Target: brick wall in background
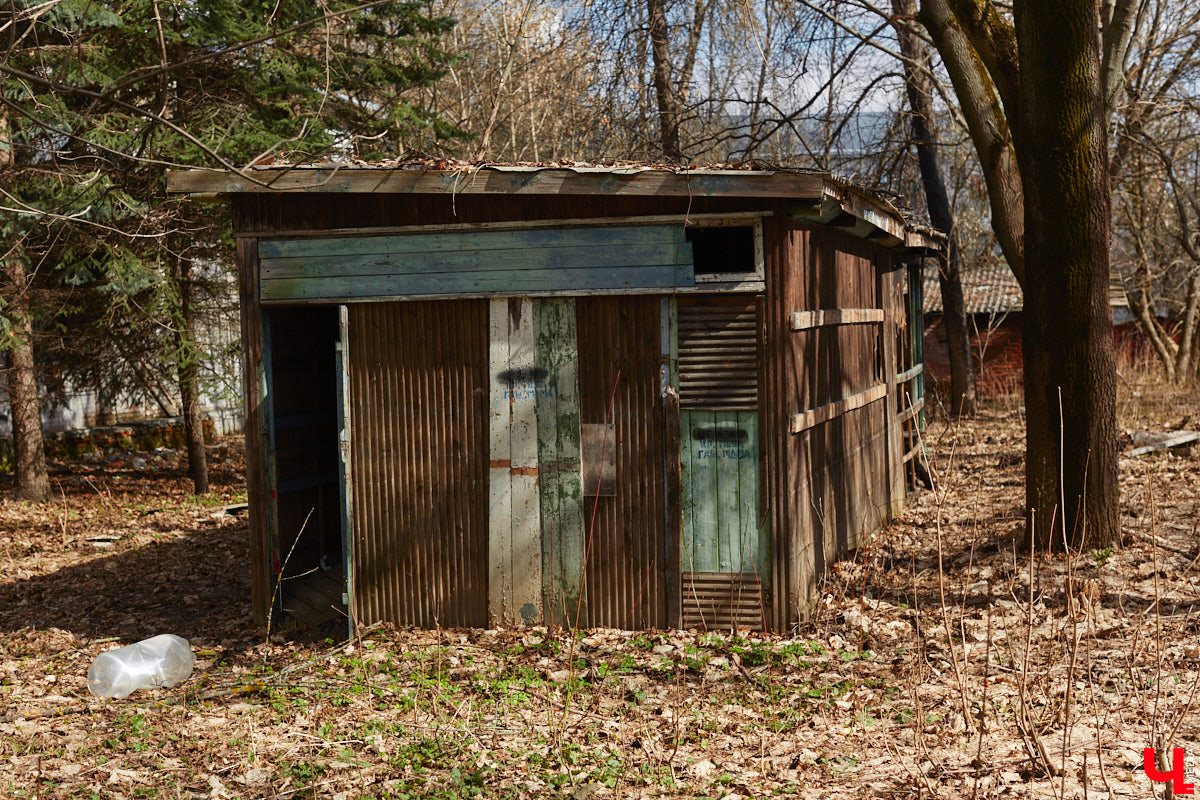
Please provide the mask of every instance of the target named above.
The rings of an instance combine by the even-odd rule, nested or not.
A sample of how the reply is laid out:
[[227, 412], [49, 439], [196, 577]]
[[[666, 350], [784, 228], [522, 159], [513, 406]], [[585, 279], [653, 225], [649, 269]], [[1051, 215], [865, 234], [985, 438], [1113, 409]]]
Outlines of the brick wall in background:
[[[976, 319], [977, 330], [972, 332], [971, 342], [977, 377], [977, 390], [982, 397], [999, 397], [1020, 393], [1023, 385], [1023, 363], [1021, 349], [1021, 312], [1011, 312], [989, 328], [987, 315], [978, 315]], [[949, 385], [950, 367], [947, 337], [939, 314], [927, 314], [925, 318], [924, 349], [927, 383]], [[1155, 360], [1156, 356], [1151, 344], [1134, 322], [1127, 322], [1113, 327], [1114, 345], [1119, 363], [1139, 363]], [[1179, 323], [1163, 318], [1160, 323], [1178, 340]]]
[[[1011, 312], [1001, 320], [992, 320], [990, 326], [988, 315], [978, 315], [971, 336], [971, 346], [977, 377], [977, 390], [982, 397], [997, 397], [1019, 393], [1022, 389], [1021, 321], [1019, 312]], [[934, 384], [949, 384], [950, 366], [947, 337], [939, 314], [925, 316], [924, 349], [927, 382]]]

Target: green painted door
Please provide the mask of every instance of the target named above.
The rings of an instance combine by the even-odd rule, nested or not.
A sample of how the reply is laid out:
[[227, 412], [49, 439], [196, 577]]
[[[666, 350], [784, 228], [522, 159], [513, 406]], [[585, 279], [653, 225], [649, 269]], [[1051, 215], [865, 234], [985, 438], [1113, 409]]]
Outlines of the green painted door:
[[765, 566], [759, 506], [758, 411], [727, 411], [683, 410], [680, 415], [681, 475], [683, 525], [682, 572], [763, 573]]

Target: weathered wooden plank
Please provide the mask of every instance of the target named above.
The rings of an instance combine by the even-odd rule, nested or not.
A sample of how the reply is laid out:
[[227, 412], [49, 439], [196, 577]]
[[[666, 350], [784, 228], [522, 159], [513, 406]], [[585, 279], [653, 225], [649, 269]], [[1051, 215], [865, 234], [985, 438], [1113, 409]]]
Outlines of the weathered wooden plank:
[[906, 422], [912, 419], [924, 408], [924, 398], [920, 398], [911, 403], [911, 405], [899, 414], [897, 418], [901, 423]]
[[538, 450], [540, 484], [544, 602], [547, 620], [562, 625], [573, 625], [578, 611], [583, 578], [585, 542], [584, 538], [578, 376], [578, 356], [575, 303], [572, 298], [534, 301], [535, 326], [537, 334], [536, 368], [544, 373], [544, 389], [537, 398]]
[[886, 396], [887, 386], [882, 383], [868, 389], [808, 411], [793, 415], [790, 426], [791, 433], [796, 434], [840, 416], [847, 412], [861, 407]]
[[604, 247], [660, 246], [685, 244], [683, 228], [681, 224], [554, 227], [526, 227], [517, 229], [477, 230], [399, 235], [370, 235], [260, 240], [260, 259], [265, 263], [288, 258], [348, 258], [358, 256], [404, 256], [439, 253], [447, 254], [486, 251]]
[[488, 606], [490, 620], [502, 623], [511, 623], [512, 593], [512, 546], [511, 525], [512, 511], [511, 480], [511, 419], [508, 384], [498, 379], [499, 374], [509, 368], [510, 357], [509, 344], [508, 300], [494, 300], [489, 303], [489, 524], [489, 547]]
[[738, 524], [741, 537], [741, 571], [761, 574], [765, 564], [763, 556], [766, 551], [763, 546], [759, 515], [759, 458], [758, 411], [736, 413], [738, 429], [746, 432], [747, 438], [740, 443], [737, 463], [738, 467]]
[[528, 298], [507, 300], [509, 329], [509, 365], [498, 377], [505, 379], [511, 418], [509, 430], [510, 442], [511, 541], [513, 594], [511, 611], [514, 621], [530, 625], [540, 624], [542, 617], [542, 574], [540, 500], [538, 476], [537, 397], [545, 385], [536, 368], [536, 335], [532, 301]]
[[712, 498], [716, 525], [719, 572], [742, 572], [743, 548], [739, 458], [742, 448], [736, 434], [740, 433], [737, 412], [713, 412], [713, 425], [707, 432], [711, 440], [716, 476], [716, 495]]
[[257, 242], [253, 239], [244, 239], [237, 242], [237, 254], [239, 266], [239, 297], [241, 337], [245, 352], [242, 360], [243, 394], [243, 411], [250, 537], [249, 543], [252, 609], [256, 624], [265, 624], [270, 604], [272, 555], [269, 516], [269, 500], [265, 478], [265, 423], [263, 403], [264, 390], [261, 311], [256, 301], [258, 290]]
[[501, 168], [489, 167], [468, 171], [409, 169], [360, 169], [329, 167], [280, 167], [253, 169], [242, 174], [213, 170], [169, 171], [168, 191], [172, 193], [226, 193], [296, 191], [330, 193], [493, 194], [560, 194], [635, 195], [698, 197], [712, 196], [821, 198], [826, 186], [826, 176], [810, 173], [750, 171], [669, 171], [647, 170], [622, 172], [616, 169]]
[[1200, 432], [1192, 431], [1180, 431], [1159, 441], [1132, 449], [1122, 454], [1127, 457], [1132, 457], [1164, 449], [1174, 448], [1200, 439]]
[[[710, 222], [735, 224], [739, 222], [752, 223], [769, 216], [773, 212], [760, 210], [756, 211], [633, 215], [602, 217], [581, 217], [529, 220], [500, 220], [485, 222], [467, 222], [356, 227], [279, 229], [270, 230], [271, 241], [302, 238], [309, 239], [368, 236], [490, 231], [496, 230], [530, 229], [532, 225], [540, 228], [637, 226], [646, 225], [703, 225]], [[238, 231], [235, 226], [234, 237], [260, 239], [263, 232]]]
[[340, 512], [341, 550], [343, 570], [341, 591], [345, 593], [341, 599], [348, 611], [349, 636], [354, 637], [357, 627], [357, 613], [355, 603], [354, 578], [355, 570], [353, 540], [353, 474], [351, 456], [351, 447], [353, 438], [350, 389], [349, 358], [349, 330], [348, 309], [344, 305], [338, 309], [338, 340], [335, 344], [337, 388], [338, 462], [338, 495]]
[[893, 379], [893, 383], [898, 384], [904, 383], [922, 374], [924, 365], [919, 363], [914, 366], [902, 372], [895, 375]]
[[654, 244], [637, 244], [626, 246], [534, 248], [506, 250], [477, 250], [462, 252], [358, 255], [309, 256], [263, 260], [262, 265], [262, 280], [368, 277], [397, 274], [426, 275], [443, 272], [454, 273], [498, 272], [511, 273], [533, 270], [567, 270], [596, 271], [629, 267], [671, 266], [690, 262], [690, 245]]
[[884, 320], [884, 310], [880, 308], [867, 308], [863, 309], [848, 308], [844, 309], [830, 309], [794, 312], [790, 316], [790, 329], [796, 331], [827, 326], [858, 324], [870, 324], [879, 323]]
[[728, 571], [728, 541], [724, 542], [720, 528], [719, 506], [721, 498], [720, 460], [716, 440], [708, 433], [717, 426], [717, 413], [706, 410], [688, 410], [683, 413], [684, 424], [683, 435], [688, 439], [689, 463], [685, 469], [691, 475], [685, 475], [685, 486], [690, 489], [690, 497], [685, 490], [684, 507], [685, 520], [690, 514], [692, 527], [691, 536], [692, 558], [684, 561], [690, 571]]
[[539, 296], [554, 292], [585, 293], [589, 291], [614, 292], [649, 289], [666, 290], [695, 283], [692, 266], [680, 264], [613, 268], [545, 269], [428, 274], [396, 274], [354, 277], [331, 276], [307, 279], [262, 280], [260, 297], [264, 302], [314, 299], [346, 301], [398, 297], [458, 296], [476, 294], [499, 294], [523, 296]]

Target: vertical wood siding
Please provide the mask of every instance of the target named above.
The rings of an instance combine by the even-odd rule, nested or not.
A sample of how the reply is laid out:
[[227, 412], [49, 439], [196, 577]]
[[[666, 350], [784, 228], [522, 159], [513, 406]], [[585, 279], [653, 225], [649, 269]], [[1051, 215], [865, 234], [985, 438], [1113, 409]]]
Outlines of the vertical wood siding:
[[261, 309], [258, 304], [258, 243], [256, 239], [245, 238], [237, 241], [241, 337], [243, 351], [243, 424], [245, 443], [250, 538], [249, 548], [253, 617], [258, 624], [266, 624], [270, 604], [273, 554], [269, 513], [270, 500], [266, 487], [265, 416], [264, 401]]
[[591, 297], [576, 300], [579, 353], [580, 409], [581, 424], [603, 424], [615, 389], [613, 408], [613, 440], [606, 445], [614, 448], [617, 486], [615, 496], [587, 496], [584, 508], [586, 552], [583, 625], [634, 628], [664, 627], [667, 623], [664, 579], [665, 551], [663, 409], [660, 371], [661, 323], [659, 297]]
[[888, 441], [890, 409], [883, 398], [795, 434], [787, 432], [791, 415], [836, 401], [884, 381], [892, 369], [890, 348], [883, 349], [883, 326], [872, 324], [826, 326], [791, 332], [788, 319], [791, 312], [843, 308], [887, 308], [879, 294], [878, 271], [890, 269], [890, 255], [871, 243], [825, 229], [814, 229], [781, 217], [766, 220], [767, 300], [767, 348], [772, 362], [765, 378], [770, 396], [765, 417], [769, 460], [777, 466], [767, 471], [775, 530], [788, 532], [774, 538], [774, 580], [785, 590], [775, 592], [776, 627], [785, 627], [803, 618], [815, 599], [816, 577], [841, 554], [860, 545], [865, 535], [886, 522], [893, 489], [889, 479]]
[[356, 620], [365, 624], [378, 620], [423, 626], [484, 626], [487, 622], [488, 504], [488, 308], [486, 300], [361, 304], [349, 308], [350, 393], [354, 436], [352, 448]]

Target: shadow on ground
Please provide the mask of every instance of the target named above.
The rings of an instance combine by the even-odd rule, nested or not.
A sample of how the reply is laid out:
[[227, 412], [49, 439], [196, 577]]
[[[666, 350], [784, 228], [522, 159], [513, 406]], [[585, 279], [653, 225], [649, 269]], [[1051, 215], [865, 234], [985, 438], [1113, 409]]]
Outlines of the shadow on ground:
[[[114, 552], [67, 566], [43, 575], [0, 583], [0, 632], [55, 627], [72, 632], [85, 641], [99, 639], [137, 640], [162, 633], [174, 633], [201, 645], [241, 646], [251, 640], [247, 526], [244, 515], [238, 521], [216, 526], [201, 525], [181, 532], [133, 535], [113, 542]], [[87, 548], [93, 545], [80, 541], [75, 547]]]

